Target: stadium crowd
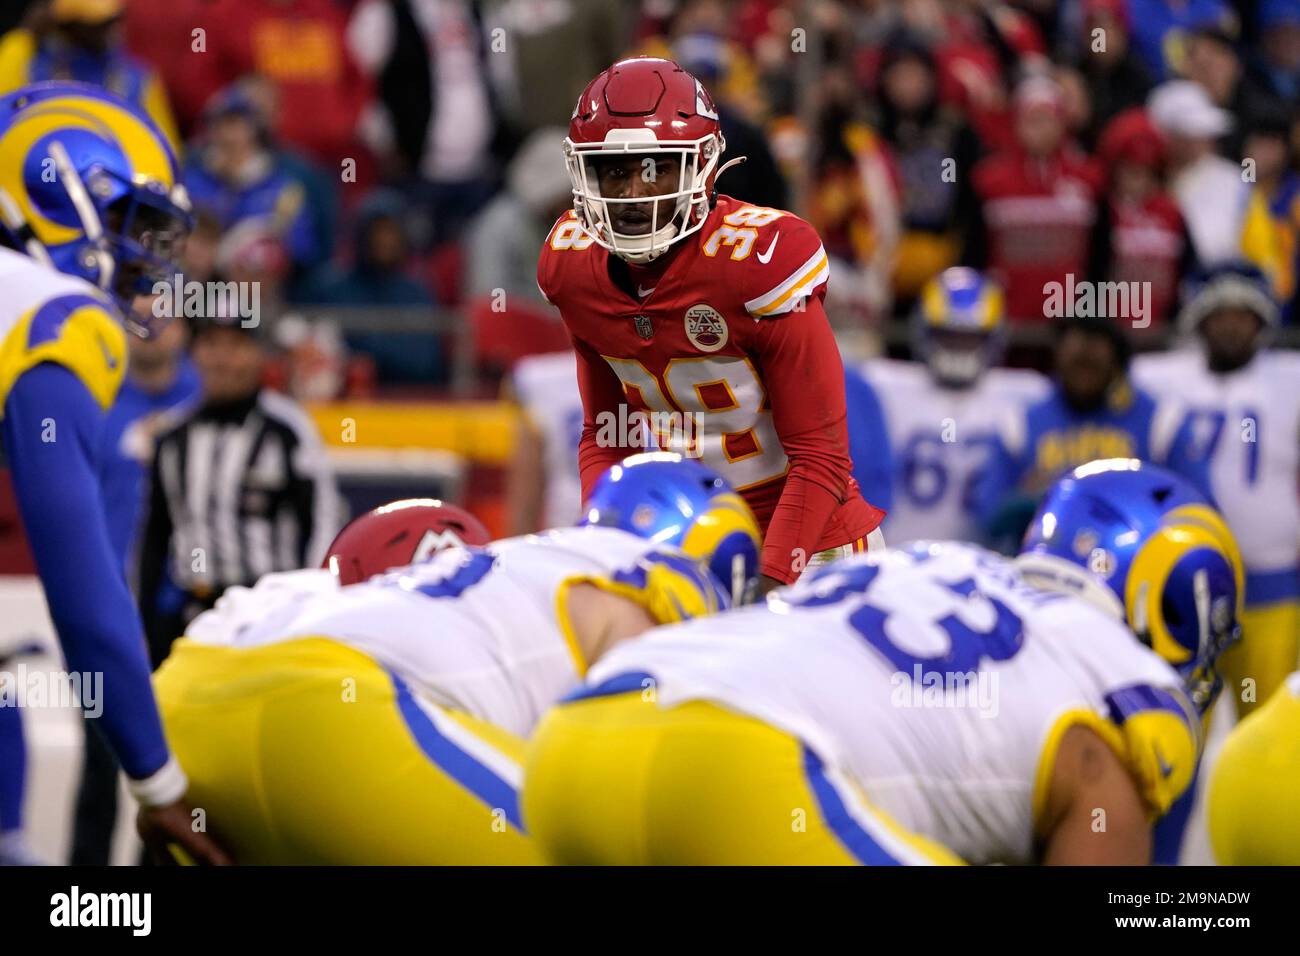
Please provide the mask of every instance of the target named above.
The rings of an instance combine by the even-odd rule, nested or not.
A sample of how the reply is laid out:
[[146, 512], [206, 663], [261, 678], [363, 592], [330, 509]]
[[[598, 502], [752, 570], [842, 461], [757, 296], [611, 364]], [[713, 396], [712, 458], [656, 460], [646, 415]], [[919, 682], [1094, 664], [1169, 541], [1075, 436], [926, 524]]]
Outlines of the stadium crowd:
[[[791, 208], [818, 227], [836, 268], [829, 306], [841, 327], [883, 335], [894, 354], [906, 354], [905, 322], [924, 283], [956, 263], [990, 271], [1003, 283], [1011, 324], [1031, 327], [1044, 319], [1042, 285], [1065, 278], [1150, 282], [1149, 331], [1166, 328], [1178, 304], [1181, 281], [1202, 267], [1248, 257], [1266, 273], [1288, 321], [1293, 310], [1298, 257], [1294, 118], [1300, 71], [1300, 4], [1287, 0], [1234, 5], [1218, 0], [1026, 0], [1016, 3], [958, 0], [780, 2], [776, 0], [578, 0], [541, 6], [520, 0], [167, 0], [41, 0], [0, 42], [0, 93], [45, 77], [100, 83], [142, 104], [184, 154], [185, 178], [200, 220], [185, 269], [196, 278], [258, 279], [270, 334], [288, 353], [318, 350], [343, 363], [338, 335], [276, 320], [310, 305], [430, 308], [428, 329], [403, 334], [366, 331], [364, 321], [348, 322], [345, 351], [362, 357], [363, 370], [323, 377], [316, 390], [446, 384], [452, 328], [434, 321], [434, 304], [475, 328], [481, 372], [498, 374], [524, 354], [565, 346], [557, 319], [535, 293], [535, 249], [569, 194], [559, 143], [580, 87], [604, 65], [625, 54], [671, 55], [713, 89], [731, 155], [749, 157], [719, 188], [756, 205]], [[1042, 365], [1041, 354], [1012, 358]]]

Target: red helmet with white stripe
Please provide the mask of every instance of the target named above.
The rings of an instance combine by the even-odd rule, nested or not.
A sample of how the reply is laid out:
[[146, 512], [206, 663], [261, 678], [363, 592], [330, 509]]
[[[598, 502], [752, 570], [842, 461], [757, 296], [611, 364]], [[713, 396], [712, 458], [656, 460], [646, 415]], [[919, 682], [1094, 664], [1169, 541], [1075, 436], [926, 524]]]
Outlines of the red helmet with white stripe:
[[342, 586], [357, 583], [390, 569], [422, 561], [449, 547], [483, 545], [489, 543], [491, 536], [486, 527], [468, 511], [436, 499], [405, 499], [386, 504], [355, 518], [340, 531], [330, 546], [323, 565], [335, 574]]
[[[629, 262], [649, 263], [675, 243], [701, 229], [710, 210], [720, 158], [725, 146], [713, 100], [700, 82], [671, 60], [652, 57], [637, 57], [618, 61], [591, 81], [578, 98], [564, 145], [574, 195], [574, 210], [585, 233], [606, 249]], [[656, 194], [651, 204], [644, 195], [627, 198], [602, 195], [593, 159], [618, 156], [664, 156], [678, 159], [676, 190]], [[634, 234], [616, 231], [614, 208], [628, 204], [652, 205], [650, 228]], [[672, 201], [672, 213], [662, 222], [659, 211], [666, 201]]]

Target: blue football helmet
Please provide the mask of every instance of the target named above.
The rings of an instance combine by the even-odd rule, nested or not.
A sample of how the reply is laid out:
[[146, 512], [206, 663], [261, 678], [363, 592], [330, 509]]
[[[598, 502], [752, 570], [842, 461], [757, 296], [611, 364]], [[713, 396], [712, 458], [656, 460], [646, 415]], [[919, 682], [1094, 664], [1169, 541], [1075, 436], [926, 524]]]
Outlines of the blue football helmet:
[[967, 388], [973, 385], [988, 367], [996, 363], [1001, 353], [1005, 315], [1004, 295], [1000, 287], [973, 269], [953, 266], [925, 284], [913, 322], [914, 354], [926, 364], [937, 381], [950, 388]]
[[172, 279], [179, 247], [191, 225], [189, 200], [178, 180], [176, 159], [164, 135], [140, 109], [100, 88], [68, 81], [33, 84], [0, 99], [0, 229], [12, 247], [61, 272], [85, 279], [114, 297], [131, 331], [148, 336], [150, 325], [130, 312], [134, 296], [152, 293], [155, 282]]
[[761, 532], [749, 507], [724, 479], [702, 464], [674, 453], [656, 452], [631, 456], [602, 475], [591, 492], [579, 524], [617, 528], [649, 540], [674, 546], [689, 556], [705, 562], [734, 606], [751, 601], [757, 589]]
[[1051, 487], [1028, 529], [1017, 563], [1029, 582], [1053, 590], [1073, 592], [1123, 619], [1136, 636], [1180, 672], [1194, 705], [1203, 713], [1211, 705], [1222, 683], [1214, 668], [1219, 655], [1240, 636], [1239, 621], [1244, 591], [1244, 570], [1235, 541], [1224, 521], [1201, 493], [1186, 481], [1161, 468], [1131, 459], [1094, 460], [1074, 470]]

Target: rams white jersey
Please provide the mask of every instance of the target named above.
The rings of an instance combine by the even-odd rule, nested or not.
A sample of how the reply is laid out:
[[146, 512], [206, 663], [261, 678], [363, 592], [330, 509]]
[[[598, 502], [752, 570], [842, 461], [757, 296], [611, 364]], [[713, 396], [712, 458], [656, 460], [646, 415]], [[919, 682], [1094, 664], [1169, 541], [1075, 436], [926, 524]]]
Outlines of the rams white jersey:
[[883, 529], [889, 541], [897, 543], [919, 539], [975, 540], [979, 535], [972, 498], [976, 480], [994, 447], [998, 425], [1007, 414], [1045, 396], [1050, 384], [1041, 374], [1026, 370], [991, 368], [969, 389], [959, 390], [940, 387], [924, 364], [880, 359], [867, 362], [860, 368], [880, 400], [894, 457], [894, 500]]
[[766, 722], [801, 739], [824, 763], [845, 775], [902, 827], [942, 843], [971, 863], [1032, 861], [1035, 817], [1044, 805], [1056, 745], [1066, 728], [1079, 722], [1094, 729], [1123, 756], [1153, 811], [1163, 813], [1191, 781], [1199, 752], [1198, 724], [1175, 671], [1108, 615], [1072, 597], [1035, 590], [1025, 584], [1010, 561], [971, 545], [945, 544], [848, 558], [771, 595], [767, 604], [662, 629], [611, 650], [587, 675], [591, 687], [653, 688], [660, 707], [702, 698]]
[[42, 362], [54, 362], [71, 370], [84, 384], [102, 408], [107, 409], [115, 400], [126, 366], [126, 338], [115, 306], [102, 291], [84, 280], [55, 271], [22, 254], [0, 246], [0, 323], [0, 416], [11, 388], [22, 373]]
[[1212, 494], [1234, 533], [1248, 571], [1254, 574], [1293, 570], [1300, 561], [1300, 407], [1300, 354], [1263, 351], [1240, 370], [1220, 375], [1211, 372], [1199, 347], [1136, 358], [1132, 378], [1142, 387], [1160, 397], [1182, 399], [1191, 418], [1191, 455], [1208, 460]]
[[514, 391], [522, 409], [543, 439], [543, 469], [545, 477], [545, 493], [542, 520], [546, 527], [560, 527], [574, 523], [581, 513], [582, 496], [578, 463], [578, 448], [583, 426], [583, 409], [577, 383], [576, 359], [572, 351], [527, 357], [516, 363], [512, 375]]
[[641, 603], [657, 621], [666, 622], [717, 609], [715, 592], [704, 592], [706, 570], [675, 551], [615, 529], [590, 527], [562, 529], [495, 542], [483, 549], [447, 549], [426, 562], [394, 570], [363, 583], [339, 588], [324, 570], [265, 576], [254, 588], [231, 588], [212, 610], [194, 619], [185, 636], [200, 643], [240, 647], [258, 646], [307, 637], [326, 637], [361, 651], [403, 679], [415, 693], [437, 704], [459, 710], [526, 737], [544, 710], [578, 685], [587, 667], [566, 618], [565, 589], [576, 583], [590, 583]]

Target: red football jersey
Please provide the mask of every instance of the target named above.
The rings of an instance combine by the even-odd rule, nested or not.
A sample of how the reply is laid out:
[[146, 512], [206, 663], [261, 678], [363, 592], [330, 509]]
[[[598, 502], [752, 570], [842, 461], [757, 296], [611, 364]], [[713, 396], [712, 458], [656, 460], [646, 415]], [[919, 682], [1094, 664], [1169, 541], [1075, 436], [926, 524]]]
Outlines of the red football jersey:
[[556, 222], [542, 250], [538, 270], [538, 288], [560, 311], [577, 351], [585, 420], [579, 455], [584, 497], [605, 470], [639, 448], [608, 441], [609, 427], [633, 410], [673, 420], [672, 431], [656, 428], [660, 447], [694, 456], [726, 478], [748, 502], [766, 534], [762, 573], [791, 582], [813, 552], [854, 542], [876, 528], [885, 514], [864, 501], [850, 471], [841, 360], [821, 304], [829, 274], [828, 258], [813, 227], [792, 214], [720, 196], [701, 230], [683, 241], [660, 273], [633, 270], [633, 276], [655, 275], [652, 288], [638, 283], [634, 299], [609, 276], [609, 253], [583, 233], [571, 211]]

